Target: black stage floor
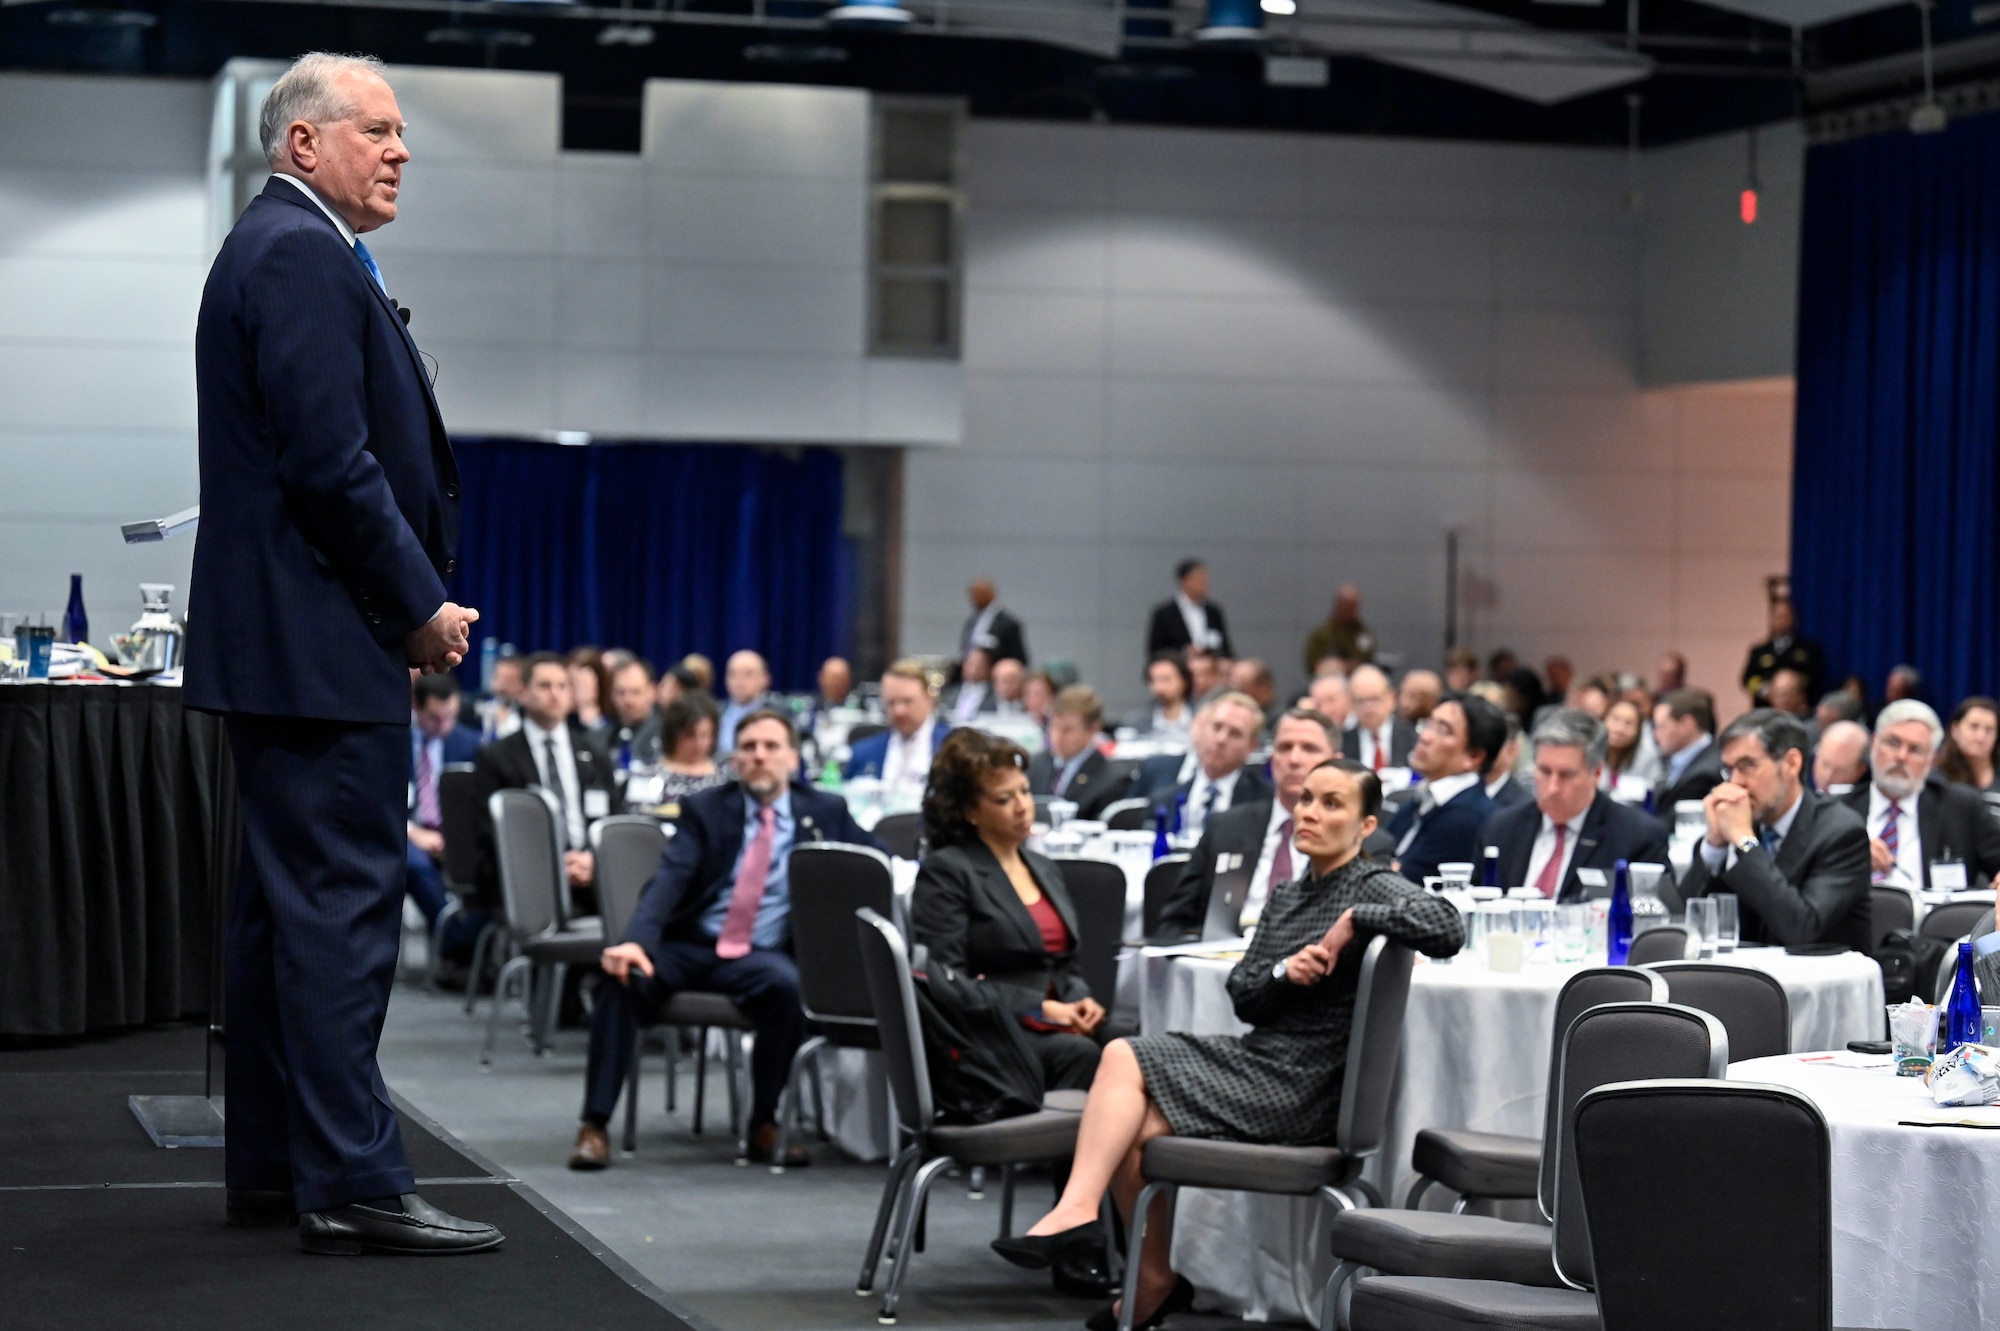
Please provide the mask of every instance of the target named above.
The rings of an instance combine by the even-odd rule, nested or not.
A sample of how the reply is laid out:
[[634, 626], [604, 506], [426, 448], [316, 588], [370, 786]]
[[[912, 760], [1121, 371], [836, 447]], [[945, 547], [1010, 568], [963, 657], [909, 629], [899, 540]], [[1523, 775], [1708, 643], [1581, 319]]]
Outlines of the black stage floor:
[[232, 1230], [223, 1223], [222, 1152], [217, 1149], [161, 1149], [153, 1145], [126, 1106], [131, 1094], [200, 1094], [203, 1034], [197, 1028], [133, 1032], [59, 1047], [0, 1047], [0, 1328], [111, 1326], [209, 1331], [380, 1328], [641, 1328], [684, 1331], [689, 1325], [664, 1307], [658, 1290], [551, 1209], [532, 1190], [499, 1174], [403, 1106], [402, 1132], [423, 1195], [448, 1211], [495, 1222], [508, 1238], [499, 1251], [453, 1259], [308, 1257], [300, 1252], [293, 1229]]

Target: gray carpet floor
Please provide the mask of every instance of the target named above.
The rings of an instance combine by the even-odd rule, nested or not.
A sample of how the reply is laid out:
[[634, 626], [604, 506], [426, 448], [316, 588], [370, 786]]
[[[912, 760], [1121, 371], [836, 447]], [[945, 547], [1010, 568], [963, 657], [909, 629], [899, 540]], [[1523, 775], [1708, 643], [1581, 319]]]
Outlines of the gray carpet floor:
[[[726, 1089], [718, 1065], [711, 1063], [708, 1135], [691, 1135], [692, 1062], [683, 1063], [678, 1114], [664, 1114], [657, 1059], [648, 1064], [637, 1151], [600, 1174], [574, 1173], [565, 1168], [582, 1095], [586, 1039], [581, 1032], [561, 1032], [546, 1057], [533, 1057], [512, 1020], [505, 1025], [492, 1072], [481, 1073], [477, 1060], [485, 1022], [464, 1017], [460, 999], [399, 986], [390, 1007], [380, 1055], [389, 1085], [469, 1146], [523, 1180], [672, 1296], [682, 1311], [725, 1331], [844, 1331], [876, 1325], [877, 1302], [852, 1292], [884, 1177], [884, 1166], [853, 1161], [831, 1146], [815, 1144], [813, 1166], [780, 1174], [735, 1165], [726, 1126]], [[998, 1187], [973, 1201], [963, 1179], [942, 1181], [933, 1192], [927, 1250], [915, 1256], [900, 1310], [901, 1327], [980, 1328], [990, 1331], [1074, 1331], [1097, 1305], [1055, 1294], [1046, 1276], [1014, 1269], [989, 1252], [1000, 1214]], [[1027, 1178], [1022, 1181], [1015, 1224], [1026, 1226], [1051, 1194], [1045, 1178]], [[1192, 1314], [1171, 1320], [1174, 1331], [1240, 1326], [1234, 1319]]]

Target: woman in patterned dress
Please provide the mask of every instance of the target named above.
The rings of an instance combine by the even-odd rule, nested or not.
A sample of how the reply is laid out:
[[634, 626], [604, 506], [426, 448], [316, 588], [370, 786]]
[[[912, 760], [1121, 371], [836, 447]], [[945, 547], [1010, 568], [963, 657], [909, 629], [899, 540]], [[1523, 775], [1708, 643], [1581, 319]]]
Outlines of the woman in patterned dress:
[[[1374, 773], [1351, 759], [1332, 759], [1312, 771], [1294, 812], [1297, 848], [1310, 862], [1309, 874], [1274, 891], [1242, 960], [1227, 979], [1237, 1017], [1255, 1028], [1245, 1036], [1167, 1034], [1114, 1041], [1105, 1051], [1083, 1116], [1068, 1185], [1056, 1207], [1017, 1239], [996, 1241], [995, 1248], [1016, 1264], [1039, 1268], [1075, 1246], [1102, 1241], [1097, 1222], [1099, 1201], [1107, 1185], [1127, 1218], [1143, 1184], [1139, 1163], [1146, 1141], [1167, 1134], [1265, 1144], [1314, 1145], [1334, 1138], [1362, 949], [1378, 933], [1434, 956], [1453, 956], [1463, 941], [1457, 909], [1360, 855], [1362, 843], [1377, 827], [1382, 792]], [[1168, 1267], [1170, 1235], [1163, 1205], [1149, 1217], [1134, 1326], [1153, 1326], [1189, 1305], [1194, 1291]]]

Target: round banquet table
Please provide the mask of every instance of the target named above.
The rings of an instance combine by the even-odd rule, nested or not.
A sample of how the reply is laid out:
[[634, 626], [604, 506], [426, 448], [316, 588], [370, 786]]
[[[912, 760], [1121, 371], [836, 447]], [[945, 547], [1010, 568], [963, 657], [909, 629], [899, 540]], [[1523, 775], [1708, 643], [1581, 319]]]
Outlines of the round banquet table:
[[[1433, 1125], [1540, 1138], [1555, 1005], [1560, 988], [1581, 966], [1539, 966], [1502, 974], [1461, 961], [1441, 964], [1418, 958], [1382, 1148], [1363, 1174], [1397, 1206], [1408, 1189], [1410, 1152], [1416, 1131]], [[1189, 1189], [1181, 1193], [1174, 1239], [1174, 1267], [1205, 1293], [1202, 1305], [1257, 1320], [1288, 1318], [1316, 1321], [1319, 1296], [1332, 1265], [1322, 1202]], [[1826, 957], [1792, 956], [1777, 948], [1746, 948], [1716, 959], [1767, 971], [1780, 980], [1790, 997], [1793, 1049], [1840, 1048], [1850, 1039], [1880, 1038], [1885, 1004], [1880, 969], [1872, 959], [1853, 952]], [[1232, 960], [1188, 955], [1177, 949], [1147, 949], [1141, 1010], [1143, 1032], [1242, 1033], [1225, 988]]]
[[[1834, 1317], [1837, 1325], [1910, 1328], [1914, 1331], [1957, 1331], [2000, 1324], [2000, 1106], [1942, 1109], [1934, 1105], [1922, 1079], [1896, 1077], [1890, 1067], [1843, 1067], [1827, 1059], [1785, 1055], [1731, 1064], [1729, 1078], [1786, 1086], [1812, 1099], [1828, 1122], [1831, 1141]], [[1980, 1120], [1987, 1128], [1907, 1125], [1906, 1120], [1947, 1119]]]

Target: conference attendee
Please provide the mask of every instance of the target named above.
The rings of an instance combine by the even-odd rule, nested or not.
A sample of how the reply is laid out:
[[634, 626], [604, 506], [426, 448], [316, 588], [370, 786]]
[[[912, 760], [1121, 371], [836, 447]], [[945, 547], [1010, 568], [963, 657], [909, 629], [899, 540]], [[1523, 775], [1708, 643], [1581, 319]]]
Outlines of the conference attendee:
[[1031, 758], [1027, 771], [1032, 795], [1047, 796], [1077, 804], [1077, 818], [1096, 820], [1107, 805], [1124, 796], [1126, 785], [1096, 743], [1103, 721], [1102, 701], [1094, 690], [1084, 685], [1072, 685], [1055, 696], [1047, 728], [1047, 749]]
[[1502, 719], [1506, 726], [1507, 736], [1487, 778], [1484, 787], [1496, 810], [1506, 810], [1531, 801], [1534, 797], [1533, 780], [1523, 781], [1517, 771], [1520, 765], [1523, 732], [1518, 719], [1513, 713], [1502, 708]]
[[[1559, 709], [1542, 720], [1529, 739], [1533, 754], [1533, 800], [1492, 814], [1479, 837], [1484, 845], [1498, 848], [1502, 886], [1531, 886], [1544, 897], [1566, 903], [1610, 895], [1615, 862], [1660, 864], [1671, 874], [1666, 831], [1655, 817], [1611, 799], [1599, 781], [1609, 740], [1605, 726], [1578, 709]], [[1582, 870], [1595, 870], [1596, 884], [1585, 884]]]
[[1813, 752], [1813, 787], [1825, 795], [1843, 796], [1865, 783], [1868, 777], [1868, 758], [1871, 736], [1867, 728], [1852, 720], [1839, 720], [1826, 728]]
[[1185, 559], [1175, 567], [1177, 590], [1173, 597], [1156, 605], [1151, 612], [1145, 652], [1149, 659], [1161, 653], [1197, 648], [1233, 658], [1234, 654], [1222, 607], [1209, 600], [1209, 569], [1200, 559]]
[[721, 711], [716, 738], [717, 752], [732, 753], [735, 743], [735, 730], [742, 717], [753, 711], [773, 706], [776, 701], [771, 693], [771, 676], [765, 659], [756, 651], [740, 650], [731, 654], [725, 663], [724, 682], [726, 700]]
[[609, 720], [606, 710], [610, 694], [610, 677], [602, 654], [594, 647], [579, 647], [568, 654], [567, 661], [570, 669], [573, 706], [572, 717], [586, 730], [595, 732], [608, 728]]
[[686, 694], [660, 713], [659, 734], [661, 753], [661, 803], [675, 806], [693, 795], [733, 779], [733, 768], [728, 765], [726, 753], [718, 764], [716, 741], [718, 714], [714, 702], [701, 694]]
[[1804, 677], [1800, 672], [1787, 668], [1776, 671], [1766, 687], [1765, 705], [1802, 721], [1807, 721], [1812, 713], [1807, 684]]
[[[1601, 677], [1593, 677], [1574, 686], [1567, 695], [1567, 706], [1587, 712], [1594, 720], [1603, 721], [1615, 693], [1615, 682]], [[1563, 706], [1563, 702], [1559, 701], [1554, 706]]]
[[407, 151], [396, 97], [373, 59], [309, 53], [274, 81], [259, 113], [260, 142], [273, 174], [229, 229], [206, 282], [194, 333], [202, 522], [195, 550], [184, 695], [187, 706], [221, 715], [234, 763], [244, 831], [223, 956], [228, 1023], [224, 1217], [236, 1224], [284, 1224], [295, 1214], [306, 1251], [469, 1252], [501, 1244], [497, 1228], [447, 1215], [419, 1197], [376, 1056], [397, 959], [406, 882], [412, 669], [435, 675], [463, 662], [477, 612], [447, 599], [458, 531], [459, 472], [419, 354], [361, 237], [394, 220]]
[[881, 678], [880, 697], [888, 728], [854, 744], [842, 772], [845, 779], [863, 777], [881, 780], [890, 791], [907, 797], [913, 802], [921, 798], [933, 756], [950, 727], [935, 715], [929, 687], [922, 664], [908, 657], [892, 664]]
[[1907, 664], [1898, 664], [1891, 669], [1885, 683], [1884, 694], [1885, 704], [1905, 700], [1920, 700], [1922, 693], [1922, 677], [1915, 667]]
[[1427, 669], [1416, 669], [1406, 673], [1398, 686], [1397, 697], [1397, 715], [1415, 728], [1422, 725], [1443, 695], [1443, 682], [1439, 675]]
[[1957, 887], [1982, 888], [2000, 872], [2000, 826], [1977, 791], [1949, 782], [1933, 771], [1935, 757], [1945, 740], [1945, 728], [1931, 707], [1912, 698], [1889, 702], [1878, 715], [1870, 750], [1871, 780], [1857, 785], [1842, 798], [1863, 819], [1870, 838], [1872, 883], [1929, 890], [1939, 865], [1956, 865]]
[[1026, 714], [1024, 695], [1027, 671], [1022, 662], [1014, 658], [1002, 658], [994, 663], [990, 679], [992, 694], [992, 713], [1001, 716], [1022, 716]]
[[854, 682], [852, 669], [845, 657], [831, 656], [824, 661], [817, 672], [817, 690], [815, 698], [815, 711], [819, 712], [847, 706], [852, 695]]
[[1035, 722], [1043, 733], [1045, 744], [1048, 730], [1053, 714], [1054, 701], [1059, 691], [1050, 674], [1045, 670], [1036, 669], [1028, 672], [1022, 685], [1021, 702], [1023, 713]]
[[1193, 700], [1193, 681], [1187, 666], [1177, 653], [1162, 653], [1151, 658], [1146, 666], [1145, 679], [1149, 700], [1148, 704], [1127, 714], [1120, 724], [1142, 736], [1166, 739], [1187, 737], [1195, 708]]
[[1560, 708], [1569, 697], [1575, 684], [1575, 673], [1573, 664], [1568, 657], [1561, 655], [1552, 655], [1545, 658], [1543, 670], [1546, 698], [1557, 700], [1551, 705]]
[[1445, 677], [1446, 689], [1451, 692], [1467, 692], [1481, 677], [1477, 655], [1466, 648], [1456, 647], [1447, 652]]
[[976, 717], [994, 711], [994, 698], [991, 686], [991, 661], [985, 649], [976, 648], [966, 654], [960, 664], [960, 678], [958, 683], [945, 687], [939, 699], [939, 709], [954, 727], [970, 724]]
[[521, 722], [520, 699], [525, 687], [521, 656], [509, 655], [496, 659], [488, 686], [488, 696], [478, 709], [481, 719], [481, 741], [487, 742], [510, 735], [519, 729]]
[[1563, 699], [1559, 697], [1551, 698], [1545, 694], [1538, 673], [1525, 666], [1515, 666], [1499, 680], [1511, 694], [1510, 707], [1520, 719], [1524, 729], [1531, 729], [1533, 721], [1550, 704], [1560, 705]]
[[1399, 809], [1386, 829], [1395, 842], [1393, 869], [1415, 882], [1437, 874], [1440, 863], [1479, 862], [1484, 844], [1478, 836], [1495, 809], [1483, 785], [1506, 740], [1506, 725], [1500, 709], [1475, 695], [1452, 695], [1440, 701], [1411, 751], [1410, 766], [1424, 778], [1415, 796]]
[[[1296, 810], [1300, 876], [1279, 889], [1226, 983], [1238, 1018], [1253, 1028], [1245, 1035], [1197, 1035], [1175, 1032], [1114, 1041], [1106, 1049], [1084, 1111], [1070, 1174], [1057, 1206], [1020, 1235], [992, 1245], [1010, 1262], [1038, 1269], [1064, 1253], [1103, 1242], [1098, 1210], [1108, 1188], [1128, 1225], [1143, 1178], [1139, 1162], [1148, 1140], [1168, 1134], [1263, 1144], [1318, 1144], [1334, 1140], [1342, 1107], [1340, 1094], [1364, 948], [1378, 934], [1437, 958], [1454, 955], [1464, 942], [1457, 908], [1366, 860], [1360, 849], [1377, 822], [1382, 797], [1377, 779], [1358, 763], [1335, 759], [1309, 775]], [[1131, 1324], [1150, 1327], [1191, 1305], [1195, 1290], [1169, 1267], [1170, 1227], [1163, 1203], [1149, 1213]]]
[[1656, 666], [1654, 692], [1657, 698], [1687, 687], [1687, 664], [1685, 656], [1678, 651], [1670, 650], [1662, 654]]
[[1030, 660], [1023, 627], [1019, 619], [998, 602], [996, 589], [990, 580], [980, 577], [969, 586], [968, 595], [973, 611], [962, 629], [959, 650], [961, 660], [975, 650], [985, 651], [989, 661], [1012, 659], [1027, 664]]
[[481, 818], [481, 846], [477, 873], [478, 903], [489, 910], [499, 905], [499, 859], [488, 801], [499, 790], [539, 786], [557, 797], [565, 873], [572, 889], [589, 888], [594, 881], [594, 860], [589, 845], [589, 826], [618, 810], [615, 765], [598, 738], [573, 721], [568, 664], [554, 653], [538, 653], [525, 658], [526, 690], [523, 699], [524, 725], [516, 734], [481, 747], [474, 761], [474, 781]]
[[[1511, 648], [1501, 647], [1495, 649], [1488, 655], [1486, 665], [1486, 678], [1497, 683], [1509, 683], [1515, 672], [1522, 667], [1517, 654]], [[1537, 677], [1536, 687], [1539, 695], [1540, 686], [1539, 677]]]
[[1322, 672], [1314, 677], [1308, 687], [1303, 704], [1327, 717], [1334, 723], [1336, 730], [1343, 730], [1348, 724], [1353, 710], [1348, 679], [1344, 673]]
[[611, 722], [603, 738], [618, 772], [626, 772], [635, 766], [651, 766], [659, 763], [662, 755], [662, 740], [659, 709], [656, 705], [657, 689], [650, 665], [636, 656], [622, 662], [610, 676]]
[[1394, 695], [1387, 675], [1377, 666], [1365, 665], [1356, 669], [1347, 680], [1353, 711], [1353, 725], [1343, 736], [1343, 754], [1378, 773], [1389, 767], [1407, 767], [1417, 739], [1416, 728], [1394, 711]]
[[1824, 654], [1819, 644], [1798, 634], [1795, 608], [1788, 598], [1778, 597], [1771, 600], [1768, 613], [1769, 637], [1750, 648], [1741, 675], [1742, 686], [1756, 705], [1767, 705], [1770, 687], [1779, 671], [1789, 669], [1800, 675], [1800, 687], [1807, 698], [1814, 696], [1818, 685], [1826, 678]]
[[1671, 831], [1678, 803], [1700, 801], [1724, 779], [1720, 753], [1714, 742], [1714, 706], [1708, 694], [1699, 690], [1682, 689], [1664, 695], [1653, 708], [1653, 737], [1663, 763], [1663, 772], [1656, 790], [1654, 806], [1657, 815]]
[[1830, 727], [1841, 721], [1861, 723], [1865, 715], [1865, 704], [1859, 695], [1845, 688], [1829, 691], [1822, 696], [1813, 711], [1811, 728], [1817, 735], [1824, 735]]
[[1645, 729], [1646, 709], [1633, 698], [1621, 696], [1611, 702], [1601, 720], [1607, 742], [1599, 777], [1601, 788], [1608, 792], [1617, 793], [1619, 779], [1629, 777], [1649, 791], [1657, 786], [1663, 771], [1656, 747], [1650, 742]]
[[1293, 849], [1294, 811], [1309, 773], [1338, 755], [1339, 732], [1326, 716], [1302, 709], [1285, 711], [1274, 728], [1270, 766], [1272, 791], [1242, 802], [1212, 817], [1160, 912], [1160, 933], [1167, 938], [1201, 931], [1218, 872], [1240, 866], [1252, 872], [1240, 922], [1244, 928], [1255, 926], [1273, 892], [1296, 877], [1301, 864]]
[[621, 940], [602, 953], [601, 968], [613, 983], [600, 982], [591, 1020], [586, 1095], [569, 1167], [581, 1170], [603, 1170], [611, 1161], [606, 1127], [627, 1080], [636, 1035], [674, 994], [687, 989], [723, 994], [755, 1023], [747, 1158], [756, 1163], [809, 1164], [804, 1148], [793, 1147], [778, 1161], [776, 1114], [791, 1062], [805, 1031], [789, 917], [789, 859], [800, 842], [830, 841], [884, 849], [854, 822], [843, 799], [796, 781], [799, 748], [789, 717], [775, 709], [757, 709], [740, 719], [731, 760], [736, 779], [685, 800], [661, 865], [645, 889]]
[[1962, 701], [1953, 711], [1937, 767], [1946, 780], [1984, 792], [2000, 790], [2000, 773], [1996, 773], [1994, 757], [1996, 738], [2000, 738], [2000, 702], [1985, 696], [1972, 696]]
[[1227, 689], [1226, 671], [1228, 663], [1222, 656], [1205, 648], [1190, 647], [1183, 653], [1191, 683], [1190, 699], [1198, 707]]
[[1268, 727], [1284, 709], [1279, 705], [1275, 678], [1268, 664], [1259, 658], [1250, 657], [1236, 661], [1231, 668], [1228, 687], [1253, 699], [1263, 714]]
[[690, 652], [684, 656], [679, 664], [679, 669], [684, 672], [686, 687], [712, 693], [715, 675], [713, 663], [705, 654]]
[[1191, 746], [1185, 756], [1161, 755], [1147, 760], [1135, 775], [1129, 796], [1146, 799], [1153, 807], [1178, 814], [1178, 827], [1181, 834], [1198, 837], [1210, 817], [1268, 793], [1268, 782], [1256, 771], [1245, 766], [1263, 728], [1263, 715], [1249, 696], [1227, 691], [1199, 709], [1191, 730]]
[[1871, 927], [1869, 835], [1860, 816], [1840, 800], [1808, 790], [1803, 779], [1806, 733], [1800, 720], [1766, 707], [1746, 713], [1724, 728], [1717, 742], [1727, 779], [1704, 798], [1706, 831], [1678, 893], [1685, 899], [1726, 892], [1738, 897], [1740, 937], [1746, 943], [1792, 946], [1835, 942], [1866, 954], [1876, 942]]
[[656, 708], [662, 710], [691, 689], [692, 685], [684, 666], [678, 663], [661, 672], [656, 683]]
[[1324, 658], [1337, 655], [1349, 670], [1373, 660], [1377, 641], [1360, 616], [1361, 593], [1354, 584], [1344, 583], [1339, 587], [1328, 619], [1313, 629], [1305, 640], [1303, 655], [1307, 672], [1316, 672]]
[[[410, 733], [410, 797], [406, 820], [406, 889], [428, 923], [434, 927], [448, 899], [441, 874], [446, 842], [442, 831], [441, 780], [446, 765], [472, 762], [480, 745], [476, 734], [459, 726], [459, 686], [451, 673], [420, 675], [413, 684], [413, 706]], [[445, 940], [445, 951], [453, 955], [468, 954], [478, 930], [454, 925]]]

